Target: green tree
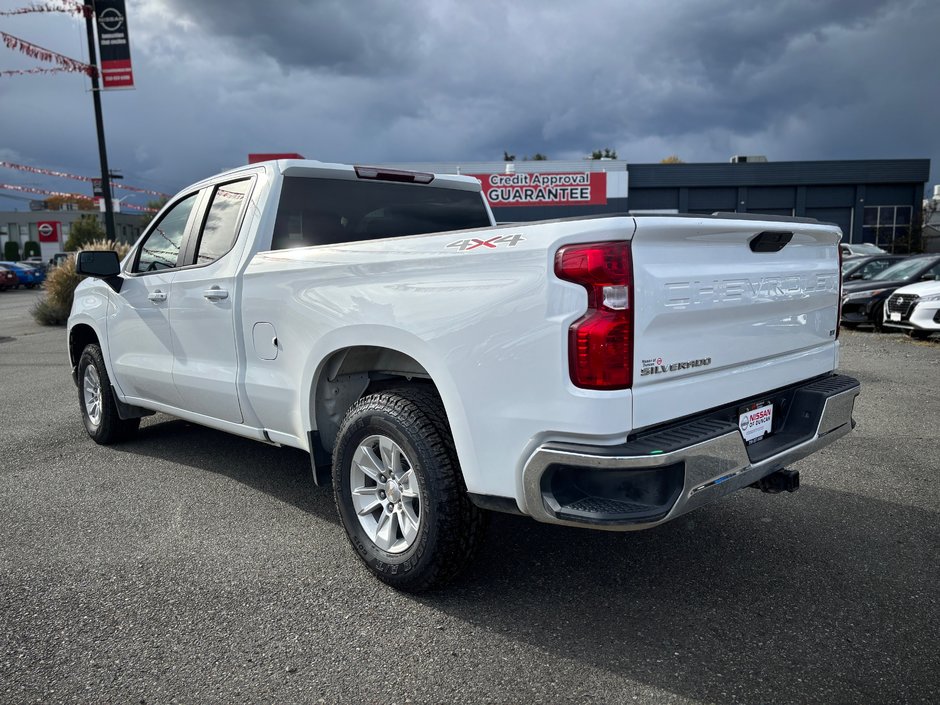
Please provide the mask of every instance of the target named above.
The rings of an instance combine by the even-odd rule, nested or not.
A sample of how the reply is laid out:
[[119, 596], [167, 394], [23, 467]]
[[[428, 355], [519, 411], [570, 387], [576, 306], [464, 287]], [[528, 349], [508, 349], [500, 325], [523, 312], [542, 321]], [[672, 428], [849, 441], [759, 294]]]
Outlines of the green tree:
[[600, 149], [592, 151], [591, 156], [591, 160], [608, 159], [617, 159], [617, 152], [609, 147], [605, 147], [602, 151]]
[[32, 256], [41, 256], [41, 249], [39, 243], [35, 241], [29, 240], [24, 245], [23, 254], [24, 258], [28, 258]]
[[78, 220], [72, 223], [69, 236], [64, 245], [65, 250], [69, 252], [77, 251], [93, 241], [105, 239], [106, 235], [99, 221], [97, 216], [89, 215], [82, 215]]
[[4, 248], [4, 258], [8, 261], [20, 261], [20, 256], [19, 243], [11, 240], [5, 243]]
[[504, 153], [503, 158], [505, 162], [513, 162], [517, 159], [515, 154], [510, 154], [506, 151], [504, 149]]

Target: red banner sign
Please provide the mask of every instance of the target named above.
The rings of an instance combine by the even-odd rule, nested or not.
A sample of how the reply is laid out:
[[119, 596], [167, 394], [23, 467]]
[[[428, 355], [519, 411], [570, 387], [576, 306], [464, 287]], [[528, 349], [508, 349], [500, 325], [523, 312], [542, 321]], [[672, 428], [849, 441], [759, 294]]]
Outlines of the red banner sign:
[[39, 221], [37, 226], [39, 242], [44, 243], [59, 243], [60, 227], [60, 222], [56, 221]]
[[131, 62], [125, 3], [125, 0], [97, 0], [94, 4], [97, 23], [98, 46], [101, 63], [100, 75], [103, 89], [127, 89], [135, 87]]
[[586, 205], [602, 205], [607, 203], [607, 189], [606, 172], [586, 172], [582, 173], [523, 173], [501, 174], [470, 174], [482, 182], [484, 194], [491, 207]]

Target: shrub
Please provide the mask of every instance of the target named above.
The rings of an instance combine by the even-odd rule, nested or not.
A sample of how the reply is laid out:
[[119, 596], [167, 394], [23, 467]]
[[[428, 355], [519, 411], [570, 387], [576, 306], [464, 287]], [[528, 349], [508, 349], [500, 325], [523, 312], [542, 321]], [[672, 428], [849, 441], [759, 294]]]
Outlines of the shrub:
[[41, 256], [41, 249], [39, 243], [35, 241], [27, 241], [24, 245], [23, 255], [24, 259], [28, 259], [30, 257], [37, 257]]
[[11, 240], [5, 243], [4, 248], [4, 259], [8, 261], [20, 261], [19, 243]]
[[[72, 307], [75, 289], [82, 277], [75, 272], [75, 258], [70, 257], [60, 265], [50, 269], [43, 284], [44, 296], [38, 300], [32, 311], [33, 318], [41, 325], [65, 325]], [[130, 249], [129, 244], [109, 241], [101, 239], [87, 244], [83, 249], [99, 251], [115, 250], [122, 259]]]

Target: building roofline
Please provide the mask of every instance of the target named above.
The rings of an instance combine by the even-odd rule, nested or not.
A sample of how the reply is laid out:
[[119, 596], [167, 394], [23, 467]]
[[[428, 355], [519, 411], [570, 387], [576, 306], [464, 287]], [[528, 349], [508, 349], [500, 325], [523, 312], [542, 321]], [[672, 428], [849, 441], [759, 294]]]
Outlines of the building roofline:
[[631, 188], [744, 186], [857, 184], [876, 183], [925, 183], [929, 179], [930, 159], [886, 159], [882, 160], [848, 160], [724, 163], [646, 164], [628, 164]]

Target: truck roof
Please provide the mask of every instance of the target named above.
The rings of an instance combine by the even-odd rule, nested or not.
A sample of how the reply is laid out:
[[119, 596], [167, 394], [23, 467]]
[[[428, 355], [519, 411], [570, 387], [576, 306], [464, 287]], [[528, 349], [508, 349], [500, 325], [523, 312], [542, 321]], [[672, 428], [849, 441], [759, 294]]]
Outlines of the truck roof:
[[[410, 172], [382, 167], [323, 162], [309, 159], [280, 159], [254, 163], [229, 170], [205, 179], [194, 186], [223, 177], [262, 167], [268, 167], [285, 176], [293, 176], [309, 178], [328, 178], [354, 180], [359, 179], [369, 179], [386, 180], [407, 183], [406, 179], [400, 177], [408, 174], [431, 177], [427, 180], [418, 180], [413, 183], [432, 184], [436, 187], [473, 191], [481, 191], [482, 185], [478, 179], [468, 176], [449, 174], [424, 174], [420, 172]], [[377, 176], [366, 177], [361, 174], [366, 171], [375, 172]], [[388, 174], [393, 178], [382, 178]]]

